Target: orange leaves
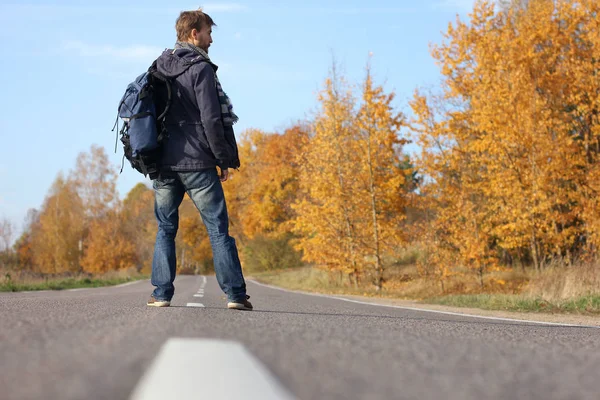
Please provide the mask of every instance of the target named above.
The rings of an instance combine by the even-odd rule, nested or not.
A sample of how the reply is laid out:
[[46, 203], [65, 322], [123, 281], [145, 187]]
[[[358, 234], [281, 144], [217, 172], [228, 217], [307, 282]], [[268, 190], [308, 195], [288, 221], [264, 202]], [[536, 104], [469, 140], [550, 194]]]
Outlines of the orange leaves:
[[179, 210], [179, 216], [180, 220], [177, 240], [178, 258], [178, 266], [187, 270], [194, 270], [201, 266], [205, 267], [212, 262], [212, 250], [208, 234], [199, 214], [192, 201], [186, 195]]
[[300, 182], [303, 198], [294, 204], [296, 215], [294, 222], [294, 231], [299, 237], [297, 245], [304, 253], [305, 260], [330, 269], [358, 275], [372, 273], [375, 285], [381, 287], [386, 258], [403, 242], [400, 226], [406, 205], [405, 180], [409, 171], [402, 170], [399, 155], [404, 142], [399, 135], [399, 130], [403, 123], [403, 116], [395, 112], [391, 105], [393, 94], [386, 94], [382, 87], [374, 85], [369, 71], [362, 89], [360, 107], [356, 107], [358, 101], [343, 79], [335, 75], [335, 69], [333, 76], [325, 82], [324, 88], [319, 97], [321, 109], [314, 122], [314, 130], [301, 163]]
[[298, 164], [295, 160], [304, 150], [308, 137], [307, 131], [299, 126], [286, 130], [282, 135], [276, 134], [266, 136], [262, 147], [258, 148], [256, 153], [257, 163], [260, 167], [255, 170], [254, 185], [249, 197], [249, 204], [243, 219], [246, 228], [245, 233], [251, 238], [259, 234], [275, 237], [283, 237], [289, 228], [286, 224], [292, 217], [291, 205], [298, 195], [299, 184], [298, 179]]
[[83, 270], [95, 273], [128, 267], [135, 263], [134, 245], [120, 221], [120, 211], [116, 188], [116, 175], [103, 149], [93, 145], [89, 154], [83, 153], [79, 155], [75, 170], [66, 179], [59, 175], [53, 185], [39, 213], [37, 220], [30, 226], [20, 255], [32, 264], [33, 268], [42, 273], [76, 273]]
[[591, 229], [594, 211], [585, 212], [585, 207], [598, 208], [589, 202], [590, 173], [600, 147], [593, 145], [598, 139], [598, 120], [592, 116], [598, 109], [599, 81], [595, 72], [600, 43], [588, 35], [590, 31], [598, 32], [598, 20], [589, 16], [600, 9], [596, 2], [532, 0], [524, 6], [517, 2], [497, 13], [489, 2], [477, 2], [469, 25], [459, 22], [447, 31], [447, 42], [435, 48], [433, 54], [440, 64], [446, 79], [440, 97], [417, 95], [411, 105], [415, 116], [412, 122], [412, 129], [422, 147], [417, 167], [431, 180], [422, 192], [431, 197], [427, 204], [435, 209], [435, 223], [428, 224], [457, 258], [457, 263], [478, 269], [483, 265], [494, 265], [497, 253], [504, 248], [517, 258], [524, 256], [538, 266], [548, 257], [569, 255], [581, 248], [581, 238], [595, 239], [597, 235]]
[[[412, 166], [402, 156], [404, 116], [392, 108], [394, 94], [375, 84], [369, 71], [358, 90], [333, 71], [318, 96], [319, 110], [309, 127], [296, 126], [280, 134], [247, 130], [239, 144], [242, 166], [224, 185], [233, 233], [243, 246], [253, 241], [287, 241], [292, 231], [295, 246], [304, 253], [304, 260], [328, 268], [358, 275], [372, 274], [378, 286], [388, 261], [407, 239], [405, 211], [408, 207], [419, 208], [420, 240], [430, 244], [420, 266], [442, 279], [465, 268], [480, 274], [498, 267], [500, 256], [538, 265], [554, 256], [568, 256], [585, 250], [595, 253], [600, 245], [600, 80], [597, 63], [600, 58], [600, 2], [593, 0], [512, 0], [497, 8], [493, 1], [477, 1], [469, 21], [458, 20], [448, 28], [444, 41], [431, 50], [444, 78], [440, 93], [415, 92], [409, 130], [422, 151], [414, 162], [424, 181], [414, 199], [407, 193], [414, 187]], [[124, 262], [148, 267], [156, 228], [152, 213], [152, 191], [142, 185], [130, 191], [122, 211], [114, 189], [115, 177], [101, 149], [93, 147], [89, 154], [82, 154], [68, 179], [58, 179], [27, 239], [22, 242], [22, 255], [47, 272], [75, 271], [82, 265], [88, 270], [100, 271], [125, 265], [109, 257], [106, 246], [124, 254]], [[185, 202], [181, 213], [180, 261], [187, 266], [205, 262], [210, 257], [209, 244], [196, 211]], [[272, 247], [261, 244], [267, 254]], [[133, 242], [133, 254], [126, 242]]]
[[298, 177], [299, 171], [299, 161], [308, 139], [307, 130], [301, 126], [295, 126], [288, 129], [282, 134], [269, 134], [256, 130], [247, 131], [240, 143], [240, 154], [245, 163], [239, 171], [234, 171], [231, 181], [224, 184], [232, 224], [244, 238], [252, 239], [257, 236], [265, 236], [273, 238], [281, 238], [289, 232], [288, 222], [293, 216], [292, 203], [297, 199], [299, 187]]
[[80, 244], [84, 237], [84, 222], [85, 218], [82, 201], [75, 189], [72, 181], [66, 180], [60, 175], [54, 183], [49, 195], [45, 201], [37, 223], [32, 233], [33, 262], [40, 272], [49, 273], [78, 272], [80, 268], [81, 248]]
[[75, 168], [71, 173], [70, 179], [83, 202], [86, 214], [92, 217], [100, 217], [118, 203], [118, 197], [116, 189], [116, 181], [117, 177], [116, 170], [108, 161], [108, 157], [103, 148], [96, 145], [92, 145], [89, 153], [80, 153], [77, 159]]
[[135, 241], [132, 237], [127, 236], [116, 209], [111, 211], [99, 218], [92, 220], [90, 224], [88, 236], [85, 241], [85, 251], [81, 263], [83, 270], [88, 273], [99, 274], [117, 270], [135, 267], [137, 262], [136, 256]]
[[304, 260], [333, 269], [349, 272], [358, 271], [358, 228], [355, 222], [359, 198], [354, 195], [359, 189], [356, 180], [360, 165], [359, 158], [360, 153], [356, 139], [357, 132], [353, 118], [355, 100], [349, 91], [344, 81], [336, 76], [334, 70], [334, 75], [325, 82], [325, 87], [319, 96], [321, 109], [314, 122], [313, 128], [314, 132], [304, 154], [300, 166], [300, 189], [303, 197], [293, 205], [297, 216], [294, 221], [294, 233], [299, 236], [297, 247], [304, 252]]

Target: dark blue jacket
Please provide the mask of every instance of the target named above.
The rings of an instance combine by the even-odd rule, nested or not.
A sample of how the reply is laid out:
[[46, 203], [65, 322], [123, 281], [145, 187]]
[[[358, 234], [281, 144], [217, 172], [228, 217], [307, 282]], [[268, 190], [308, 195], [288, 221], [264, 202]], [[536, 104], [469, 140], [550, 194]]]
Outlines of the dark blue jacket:
[[238, 150], [233, 128], [224, 126], [221, 114], [221, 110], [216, 83], [216, 66], [189, 49], [178, 49], [175, 52], [166, 49], [157, 61], [157, 68], [164, 75], [174, 79], [172, 85], [172, 103], [165, 122], [169, 137], [163, 146], [161, 165], [161, 171], [196, 171], [217, 166], [224, 168], [239, 168]]

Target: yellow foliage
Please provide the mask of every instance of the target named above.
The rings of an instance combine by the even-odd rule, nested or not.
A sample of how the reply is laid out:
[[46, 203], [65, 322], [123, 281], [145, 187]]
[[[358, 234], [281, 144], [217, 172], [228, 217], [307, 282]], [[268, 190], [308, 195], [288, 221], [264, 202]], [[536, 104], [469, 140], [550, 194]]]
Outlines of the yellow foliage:
[[102, 217], [92, 220], [90, 227], [90, 231], [85, 243], [84, 255], [81, 264], [85, 272], [96, 274], [100, 274], [116, 270], [127, 269], [137, 264], [135, 246], [132, 238], [126, 236], [119, 214], [115, 210], [111, 210]]
[[85, 218], [82, 201], [75, 189], [72, 181], [68, 181], [59, 175], [51, 188], [49, 196], [45, 201], [39, 216], [39, 220], [31, 234], [31, 245], [34, 269], [40, 272], [50, 274], [69, 272], [78, 272], [80, 268], [81, 248], [85, 233], [84, 228]]
[[445, 78], [441, 96], [416, 93], [411, 105], [414, 113], [412, 130], [423, 150], [416, 164], [429, 181], [421, 194], [427, 199], [420, 204], [434, 212], [436, 218], [424, 228], [440, 239], [443, 250], [452, 252], [457, 264], [479, 271], [499, 268], [497, 253], [503, 249], [515, 259], [530, 258], [537, 267], [553, 256], [570, 256], [581, 249], [582, 237], [589, 244], [598, 245], [598, 185], [597, 158], [600, 148], [598, 119], [600, 84], [597, 63], [600, 54], [599, 21], [600, 3], [594, 1], [532, 0], [525, 7], [515, 2], [505, 10], [498, 11], [492, 2], [478, 1], [468, 24], [459, 20], [447, 30], [446, 42], [434, 48], [433, 53]]
[[404, 142], [398, 136], [403, 119], [401, 115], [394, 112], [391, 104], [394, 94], [385, 94], [382, 88], [373, 84], [369, 69], [362, 91], [362, 105], [356, 109], [357, 100], [345, 81], [335, 75], [326, 80], [324, 89], [319, 96], [321, 110], [314, 121], [313, 132], [304, 152], [299, 154], [301, 198], [292, 206], [297, 214], [293, 228], [298, 237], [297, 248], [303, 251], [305, 261], [317, 264], [328, 269], [341, 271], [358, 277], [368, 271], [373, 273], [375, 286], [382, 287], [385, 258], [397, 249], [404, 239], [402, 234], [401, 223], [405, 215], [406, 197], [404, 188], [407, 171], [402, 171], [399, 157], [401, 146]]

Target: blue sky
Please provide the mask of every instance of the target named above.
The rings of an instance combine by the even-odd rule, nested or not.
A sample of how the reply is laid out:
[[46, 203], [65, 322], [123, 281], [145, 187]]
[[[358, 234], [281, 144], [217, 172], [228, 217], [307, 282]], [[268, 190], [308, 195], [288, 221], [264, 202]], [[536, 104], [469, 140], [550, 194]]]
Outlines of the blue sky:
[[[440, 75], [429, 53], [429, 45], [440, 41], [448, 23], [454, 21], [457, 14], [466, 15], [472, 8], [473, 0], [415, 0], [376, 1], [335, 0], [207, 2], [203, 4], [165, 0], [121, 1], [0, 1], [0, 118], [0, 217], [8, 217], [20, 229], [27, 210], [41, 206], [50, 186], [60, 171], [67, 173], [73, 168], [78, 153], [89, 151], [91, 144], [104, 145], [116, 169], [121, 165], [122, 149], [114, 153], [115, 136], [111, 131], [116, 115], [117, 104], [127, 84], [148, 67], [164, 48], [172, 46], [175, 40], [174, 24], [179, 12], [203, 6], [216, 22], [210, 56], [220, 66], [219, 77], [240, 118], [236, 131], [238, 135], [246, 128], [257, 128], [268, 131], [282, 130], [296, 120], [307, 118], [316, 107], [316, 94], [327, 75], [334, 55], [350, 81], [360, 82], [369, 53], [373, 52], [372, 65], [376, 80], [397, 93], [396, 107], [406, 113], [408, 100], [416, 88], [436, 85]], [[137, 183], [146, 180], [127, 165], [117, 182], [121, 198]]]

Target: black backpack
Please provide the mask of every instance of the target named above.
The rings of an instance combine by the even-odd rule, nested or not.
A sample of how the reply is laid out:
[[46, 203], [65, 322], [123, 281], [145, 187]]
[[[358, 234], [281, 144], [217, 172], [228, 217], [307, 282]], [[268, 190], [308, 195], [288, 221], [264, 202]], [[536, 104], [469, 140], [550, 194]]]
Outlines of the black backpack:
[[[168, 133], [165, 127], [165, 119], [170, 107], [172, 99], [171, 81], [157, 70], [156, 60], [151, 66], [148, 71], [137, 77], [135, 81], [129, 84], [118, 106], [118, 116], [113, 131], [118, 128], [119, 117], [123, 120], [123, 127], [120, 132], [124, 151], [124, 158], [127, 158], [133, 168], [151, 179], [155, 179], [159, 176], [162, 144], [168, 137]], [[117, 152], [117, 141], [114, 148]]]

